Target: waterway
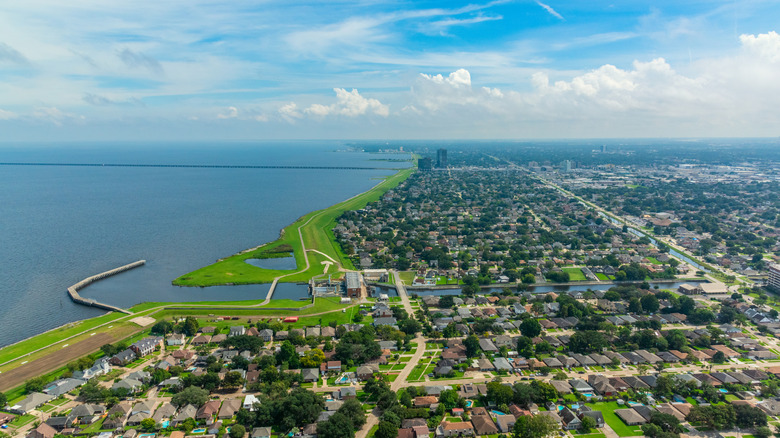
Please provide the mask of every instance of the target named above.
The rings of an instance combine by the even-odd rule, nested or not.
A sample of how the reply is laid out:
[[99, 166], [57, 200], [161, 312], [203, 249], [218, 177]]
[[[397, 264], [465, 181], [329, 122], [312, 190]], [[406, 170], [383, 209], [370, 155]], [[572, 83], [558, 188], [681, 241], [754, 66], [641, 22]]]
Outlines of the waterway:
[[[605, 291], [618, 285], [611, 283], [606, 283], [596, 284], [580, 285], [576, 284], [570, 285], [553, 285], [555, 284], [528, 287], [528, 292], [535, 293], [560, 292], [584, 292], [589, 290], [594, 291], [600, 290]], [[454, 288], [430, 289], [407, 289], [407, 294], [428, 295], [460, 295], [462, 292], [460, 288], [452, 287]], [[649, 282], [651, 288], [665, 289], [675, 291], [683, 284], [694, 284], [702, 281], [688, 281], [686, 282]], [[494, 292], [502, 293], [507, 286], [510, 290], [515, 291], [515, 287], [508, 285], [504, 287], [493, 287], [481, 289], [480, 294], [490, 294]]]
[[[276, 239], [280, 230], [308, 212], [330, 206], [375, 186], [379, 178], [395, 172], [390, 168], [407, 167], [409, 163], [376, 161], [371, 158], [409, 158], [400, 154], [379, 155], [345, 151], [351, 144], [334, 142], [141, 143], [42, 144], [0, 145], [0, 162], [250, 165], [384, 167], [388, 170], [258, 169], [13, 166], [0, 167], [0, 301], [0, 347], [67, 323], [102, 314], [98, 309], [75, 305], [67, 298], [66, 288], [82, 279], [140, 259], [148, 260], [145, 266], [93, 284], [80, 292], [84, 297], [126, 308], [140, 302], [262, 299], [270, 285], [228, 286], [204, 288], [181, 288], [170, 285], [174, 278], [237, 252]], [[274, 298], [305, 298], [305, 286], [280, 284]], [[273, 263], [289, 263], [288, 259], [273, 259]]]
[[[672, 248], [669, 248], [669, 254], [688, 263], [697, 269], [706, 272], [710, 272], [694, 260], [679, 252]], [[657, 240], [643, 232], [640, 231], [633, 227], [629, 226], [627, 231], [639, 237], [647, 237], [654, 246], [660, 248], [660, 244]], [[602, 212], [598, 214], [609, 220], [616, 225], [622, 225], [624, 224], [612, 217], [607, 215]]]

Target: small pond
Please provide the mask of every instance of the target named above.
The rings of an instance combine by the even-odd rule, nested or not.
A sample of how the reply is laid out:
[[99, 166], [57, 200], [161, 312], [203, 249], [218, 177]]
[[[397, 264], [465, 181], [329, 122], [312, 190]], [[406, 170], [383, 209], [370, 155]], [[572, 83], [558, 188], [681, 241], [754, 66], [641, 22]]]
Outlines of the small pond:
[[294, 257], [290, 256], [286, 257], [257, 259], [252, 258], [245, 260], [246, 263], [263, 269], [274, 270], [296, 270], [297, 265]]

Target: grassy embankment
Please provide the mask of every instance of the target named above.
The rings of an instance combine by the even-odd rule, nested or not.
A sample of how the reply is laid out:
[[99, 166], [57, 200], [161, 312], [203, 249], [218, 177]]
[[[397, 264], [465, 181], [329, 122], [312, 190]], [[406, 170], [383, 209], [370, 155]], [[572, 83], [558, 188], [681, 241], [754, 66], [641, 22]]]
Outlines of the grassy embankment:
[[[325, 209], [307, 214], [283, 230], [279, 239], [253, 250], [231, 256], [175, 279], [172, 284], [182, 286], [209, 286], [229, 284], [246, 284], [269, 283], [276, 277], [285, 276], [281, 281], [289, 282], [306, 281], [313, 277], [324, 273], [323, 262], [335, 260], [345, 269], [355, 269], [351, 262], [336, 244], [332, 229], [336, 224], [336, 219], [344, 212], [362, 208], [371, 202], [377, 201], [385, 193], [409, 177], [415, 169], [409, 168], [398, 172], [364, 193]], [[265, 258], [282, 245], [293, 252], [299, 270], [271, 270], [258, 268], [245, 262], [248, 258]], [[311, 251], [304, 255], [301, 243], [301, 236], [306, 250], [315, 250], [328, 255], [329, 258], [317, 252]], [[333, 273], [339, 269], [331, 264], [326, 272]], [[305, 256], [309, 259], [309, 269], [304, 269], [306, 265]]]

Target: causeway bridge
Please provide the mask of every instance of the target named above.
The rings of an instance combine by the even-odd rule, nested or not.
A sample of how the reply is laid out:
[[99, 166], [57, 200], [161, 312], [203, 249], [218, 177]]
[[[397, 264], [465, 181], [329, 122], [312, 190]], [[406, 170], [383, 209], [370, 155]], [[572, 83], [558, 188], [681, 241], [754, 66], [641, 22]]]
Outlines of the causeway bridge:
[[96, 281], [127, 271], [145, 264], [146, 260], [140, 260], [90, 277], [89, 277], [69, 287], [67, 291], [72, 301], [79, 304], [127, 314], [133, 314], [128, 310], [114, 306], [102, 303], [92, 299], [81, 297], [78, 291], [82, 289]]
[[330, 166], [278, 165], [217, 165], [195, 164], [134, 164], [112, 163], [46, 163], [24, 162], [0, 162], [0, 166], [41, 166], [64, 167], [124, 167], [147, 168], [195, 168], [218, 169], [293, 169], [316, 170], [401, 170], [396, 168], [353, 166]]

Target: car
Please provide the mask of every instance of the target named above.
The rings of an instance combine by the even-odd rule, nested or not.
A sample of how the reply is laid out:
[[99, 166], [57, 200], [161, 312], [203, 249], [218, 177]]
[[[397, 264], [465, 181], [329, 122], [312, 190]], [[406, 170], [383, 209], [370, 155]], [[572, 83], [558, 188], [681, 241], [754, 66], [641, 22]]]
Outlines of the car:
[[578, 371], [578, 374], [585, 374], [585, 372], [583, 371]]
[[521, 378], [521, 380], [525, 381], [532, 380], [528, 377], [525, 377]]

